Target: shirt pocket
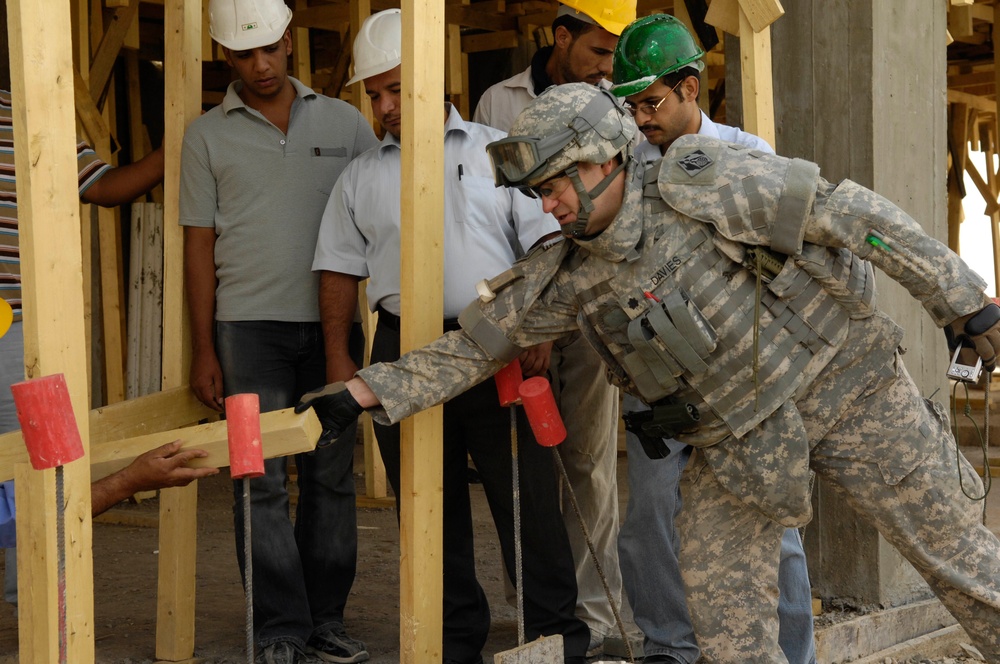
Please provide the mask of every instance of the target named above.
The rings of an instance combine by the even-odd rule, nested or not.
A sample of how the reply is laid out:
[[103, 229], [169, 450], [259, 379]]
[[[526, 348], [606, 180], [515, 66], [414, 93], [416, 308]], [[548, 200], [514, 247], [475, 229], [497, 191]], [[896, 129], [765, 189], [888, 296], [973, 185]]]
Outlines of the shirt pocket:
[[323, 147], [319, 146], [310, 148], [310, 154], [309, 169], [316, 188], [325, 196], [329, 196], [339, 176], [349, 161], [348, 149], [344, 146], [334, 147]]
[[491, 225], [497, 219], [507, 219], [507, 213], [502, 204], [502, 197], [506, 196], [505, 192], [499, 191], [491, 177], [465, 175], [460, 177], [457, 183], [457, 190], [462, 200], [460, 205], [455, 208], [460, 218], [455, 221], [472, 226], [483, 227]]

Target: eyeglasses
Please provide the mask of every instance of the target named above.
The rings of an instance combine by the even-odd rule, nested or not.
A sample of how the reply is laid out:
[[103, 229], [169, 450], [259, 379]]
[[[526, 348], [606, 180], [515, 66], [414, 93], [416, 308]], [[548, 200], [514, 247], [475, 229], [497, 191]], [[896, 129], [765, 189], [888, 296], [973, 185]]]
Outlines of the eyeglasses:
[[558, 199], [571, 183], [569, 178], [564, 171], [541, 183], [535, 186], [522, 188], [522, 191], [526, 191], [533, 197], [541, 199], [546, 198], [553, 200]]
[[623, 102], [623, 106], [634, 118], [640, 110], [643, 114], [650, 116], [654, 115], [658, 110], [661, 105], [665, 102], [676, 89], [684, 79], [682, 79], [675, 84], [659, 101], [654, 104], [648, 102], [642, 103], [637, 105], [628, 101]]

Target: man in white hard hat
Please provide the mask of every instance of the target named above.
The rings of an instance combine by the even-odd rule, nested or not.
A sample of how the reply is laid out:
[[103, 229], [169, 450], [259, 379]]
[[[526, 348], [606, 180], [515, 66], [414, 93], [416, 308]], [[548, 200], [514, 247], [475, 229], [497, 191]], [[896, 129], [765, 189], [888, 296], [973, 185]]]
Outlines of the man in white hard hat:
[[[379, 314], [371, 361], [397, 360], [400, 350], [401, 19], [399, 9], [389, 9], [367, 18], [354, 43], [355, 75], [349, 83], [363, 81], [376, 119], [387, 132], [381, 144], [352, 161], [338, 181], [323, 217], [313, 266], [321, 275], [321, 312], [327, 339], [328, 381], [349, 380], [359, 368], [348, 354], [348, 335], [356, 307], [359, 280], [367, 278], [368, 303]], [[467, 465], [470, 455], [480, 474], [509, 571], [515, 572], [515, 557], [509, 410], [500, 405], [494, 380], [487, 380], [465, 391], [443, 407], [443, 656], [446, 664], [480, 664], [490, 625], [490, 612], [486, 597], [476, 576]], [[457, 315], [476, 297], [475, 284], [485, 276], [508, 269], [517, 257], [546, 237], [558, 233], [558, 225], [536, 202], [511, 189], [495, 187], [485, 145], [504, 136], [501, 131], [465, 121], [450, 103], [442, 109], [445, 126], [444, 329], [457, 329]], [[559, 510], [552, 456], [535, 442], [521, 412], [518, 431], [526, 638], [562, 634], [567, 662], [583, 662], [588, 640], [586, 625], [574, 616], [576, 589], [573, 559]], [[400, 443], [398, 426], [375, 426], [389, 481], [400, 499]], [[520, 359], [527, 372], [541, 370], [549, 352], [529, 349]]]
[[[304, 392], [325, 382], [325, 359], [318, 305], [318, 278], [308, 269], [322, 212], [337, 177], [352, 158], [377, 143], [370, 126], [352, 105], [317, 94], [287, 74], [291, 12], [281, 0], [210, 0], [210, 31], [239, 77], [229, 87], [222, 103], [197, 119], [188, 128], [183, 143], [179, 222], [185, 227], [185, 277], [190, 310], [193, 351], [190, 382], [199, 400], [221, 412], [225, 395], [250, 392], [259, 394], [262, 412], [287, 408]], [[295, 524], [289, 519], [286, 458], [265, 461], [266, 475], [251, 480], [254, 629], [259, 663], [278, 664], [319, 661], [351, 663], [369, 659], [364, 644], [347, 636], [343, 611], [355, 576], [357, 541], [352, 444], [297, 455], [299, 495]], [[236, 541], [243, 539], [243, 509], [234, 509]], [[237, 546], [237, 557], [243, 570], [243, 546]], [[236, 485], [235, 501], [241, 501], [241, 487]]]
[[[618, 391], [606, 381], [604, 366], [596, 353], [578, 332], [554, 342], [550, 365], [550, 376], [555, 397], [567, 428], [567, 440], [561, 445], [568, 475], [614, 602], [621, 603], [622, 589], [618, 550], [619, 514], [617, 485]], [[474, 120], [508, 132], [518, 114], [541, 92], [552, 85], [583, 82], [609, 89], [613, 54], [620, 33], [636, 16], [636, 0], [564, 0], [552, 25], [553, 45], [537, 50], [528, 69], [487, 89], [477, 105]], [[618, 631], [602, 580], [592, 562], [588, 545], [579, 528], [573, 510], [565, 510], [565, 521], [573, 549], [578, 581], [577, 614], [591, 629], [590, 655], [601, 654], [605, 637]]]

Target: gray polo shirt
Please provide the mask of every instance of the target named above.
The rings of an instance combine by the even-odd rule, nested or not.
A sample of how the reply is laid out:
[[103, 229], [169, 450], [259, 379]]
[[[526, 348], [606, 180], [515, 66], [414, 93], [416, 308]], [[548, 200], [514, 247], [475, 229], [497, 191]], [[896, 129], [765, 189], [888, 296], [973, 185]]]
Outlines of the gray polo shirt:
[[354, 107], [342, 101], [317, 94], [293, 78], [289, 79], [298, 93], [292, 107], [287, 135], [242, 101], [238, 94], [242, 86], [238, 80], [230, 85], [223, 102], [194, 121], [186, 131], [183, 144], [180, 191], [180, 225], [216, 228], [215, 260], [218, 283], [216, 294], [216, 321], [270, 320], [296, 322], [318, 321], [318, 277], [310, 270], [320, 222], [329, 196], [340, 173], [352, 159], [378, 143], [368, 123]]

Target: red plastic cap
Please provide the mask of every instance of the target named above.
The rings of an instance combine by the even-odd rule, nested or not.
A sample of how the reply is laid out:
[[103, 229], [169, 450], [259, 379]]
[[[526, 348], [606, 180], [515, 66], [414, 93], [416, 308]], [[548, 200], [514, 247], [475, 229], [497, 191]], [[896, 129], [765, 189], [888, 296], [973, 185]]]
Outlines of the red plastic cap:
[[16, 383], [11, 386], [18, 418], [32, 467], [38, 471], [64, 465], [83, 457], [84, 451], [66, 382], [63, 373]]
[[261, 436], [259, 398], [257, 394], [248, 393], [229, 396], [225, 400], [225, 405], [231, 477], [235, 479], [247, 477], [259, 477], [264, 475], [264, 463]]
[[564, 441], [566, 437], [566, 430], [557, 406], [548, 380], [540, 376], [535, 376], [524, 381], [519, 388], [519, 393], [529, 422], [538, 444], [548, 447], [553, 447]]
[[515, 359], [497, 372], [494, 376], [497, 386], [500, 404], [502, 406], [509, 406], [516, 403], [520, 399], [518, 390], [523, 381], [522, 371], [519, 360]]

